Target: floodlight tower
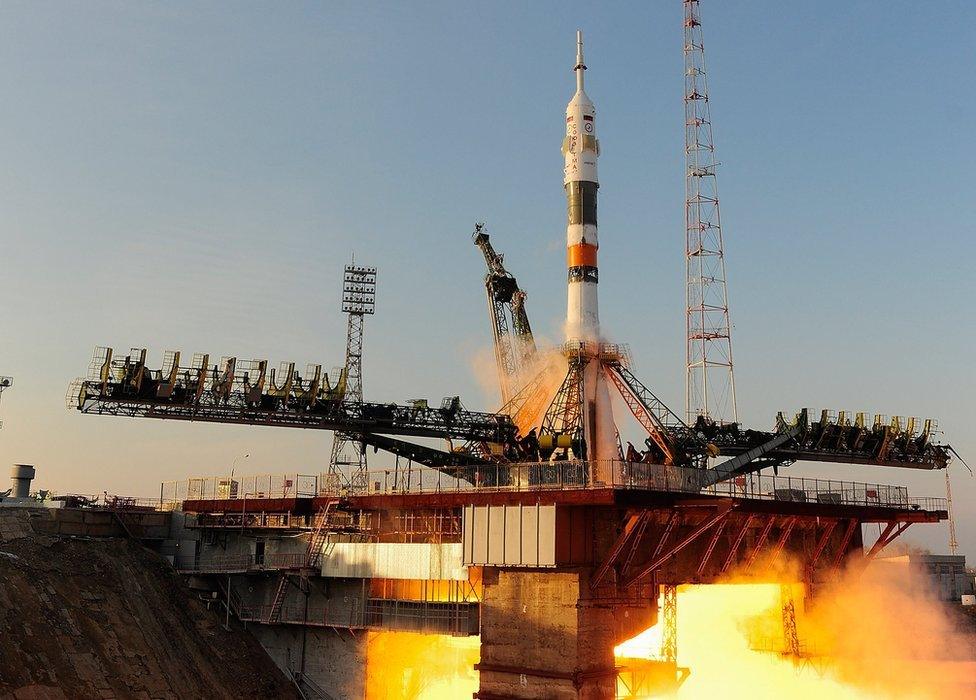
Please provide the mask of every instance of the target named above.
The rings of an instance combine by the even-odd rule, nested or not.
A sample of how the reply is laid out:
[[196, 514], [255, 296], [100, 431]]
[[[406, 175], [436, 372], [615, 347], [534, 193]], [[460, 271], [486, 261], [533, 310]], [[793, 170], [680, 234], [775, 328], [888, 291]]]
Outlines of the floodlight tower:
[[701, 415], [720, 422], [737, 421], [730, 321], [723, 242], [716, 182], [716, 164], [706, 78], [703, 43], [698, 0], [683, 0], [684, 24], [686, 196], [685, 213], [686, 246], [686, 420], [690, 425]]
[[[362, 358], [365, 316], [374, 314], [375, 307], [376, 268], [358, 266], [353, 263], [345, 266], [343, 280], [342, 311], [348, 315], [345, 367], [346, 383], [344, 403], [362, 403]], [[334, 478], [344, 478], [348, 470], [351, 486], [364, 486], [367, 465], [365, 451], [362, 445], [351, 435], [335, 433], [328, 474]]]

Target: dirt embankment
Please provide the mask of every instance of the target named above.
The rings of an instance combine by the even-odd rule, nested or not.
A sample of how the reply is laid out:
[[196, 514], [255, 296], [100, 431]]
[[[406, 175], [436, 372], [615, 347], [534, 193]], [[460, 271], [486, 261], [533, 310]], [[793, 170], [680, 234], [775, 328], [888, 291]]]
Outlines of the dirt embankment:
[[216, 614], [207, 610], [163, 560], [134, 542], [123, 540], [57, 539], [33, 533], [25, 520], [26, 513], [8, 513], [0, 513], [0, 700], [38, 698], [297, 698], [294, 688], [251, 636], [240, 630], [224, 631]]

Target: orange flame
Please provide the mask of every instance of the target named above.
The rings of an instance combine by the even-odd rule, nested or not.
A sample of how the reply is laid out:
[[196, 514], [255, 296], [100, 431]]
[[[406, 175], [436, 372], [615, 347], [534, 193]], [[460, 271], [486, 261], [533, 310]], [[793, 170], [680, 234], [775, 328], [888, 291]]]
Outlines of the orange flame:
[[[954, 697], [976, 697], [976, 662], [972, 635], [965, 641], [954, 635], [944, 607], [924, 592], [925, 583], [908, 569], [879, 562], [865, 571], [849, 571], [819, 592], [809, 610], [803, 610], [803, 587], [785, 579], [769, 583], [732, 583], [678, 587], [677, 608], [678, 667], [688, 667], [691, 673], [676, 694], [680, 698], [816, 699], [847, 700], [933, 700]], [[618, 658], [656, 659], [660, 653], [662, 632], [660, 623], [614, 649]], [[793, 597], [800, 656], [791, 653], [793, 647], [784, 631], [784, 601]], [[620, 694], [628, 698], [660, 696]]]
[[480, 637], [458, 637], [401, 632], [370, 632], [367, 643], [366, 694], [367, 700], [454, 700], [458, 698], [470, 698], [478, 688], [478, 673], [473, 668], [480, 658]]

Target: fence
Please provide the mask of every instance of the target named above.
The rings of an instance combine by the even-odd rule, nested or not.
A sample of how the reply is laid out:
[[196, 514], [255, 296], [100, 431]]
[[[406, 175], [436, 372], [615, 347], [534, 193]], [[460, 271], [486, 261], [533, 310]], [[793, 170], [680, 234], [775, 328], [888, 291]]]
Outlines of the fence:
[[[461, 635], [477, 634], [479, 605], [475, 603], [428, 603], [413, 601], [391, 600], [368, 598], [363, 606], [361, 600], [355, 598], [349, 607], [310, 607], [306, 609], [304, 605], [286, 605], [281, 608], [276, 624], [295, 624], [307, 626], [407, 631]], [[241, 603], [237, 612], [242, 621], [266, 623], [272, 610], [272, 605], [252, 605]]]
[[412, 466], [399, 469], [367, 472], [357, 485], [338, 485], [334, 476], [290, 475], [282, 476], [264, 475], [252, 477], [206, 477], [163, 483], [160, 502], [187, 499], [258, 499], [323, 495], [348, 496], [486, 491], [523, 491], [585, 489], [634, 489], [676, 493], [700, 493], [752, 499], [921, 510], [947, 510], [946, 500], [941, 498], [910, 498], [906, 487], [838, 480], [756, 474], [741, 476], [707, 486], [703, 469], [607, 460], [481, 465], [453, 468], [450, 473], [429, 468]]
[[163, 482], [160, 491], [160, 502], [167, 502], [189, 500], [213, 500], [255, 498], [310, 498], [320, 494], [319, 486], [320, 477], [316, 475], [300, 474], [261, 474], [254, 475], [211, 477], [199, 477], [176, 481]]
[[216, 556], [209, 556], [202, 560], [196, 557], [177, 557], [174, 561], [174, 567], [181, 573], [189, 574], [194, 573], [243, 573], [253, 571], [269, 571], [292, 570], [302, 568], [305, 563], [306, 554], [302, 552], [296, 553], [272, 553], [259, 556], [252, 554], [247, 554]]

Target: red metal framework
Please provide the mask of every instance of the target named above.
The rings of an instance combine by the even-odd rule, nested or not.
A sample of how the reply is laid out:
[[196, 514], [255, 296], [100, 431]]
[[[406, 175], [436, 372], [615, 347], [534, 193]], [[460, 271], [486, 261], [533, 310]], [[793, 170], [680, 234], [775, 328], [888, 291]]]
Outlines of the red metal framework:
[[[759, 558], [777, 560], [788, 553], [799, 560], [806, 581], [813, 582], [822, 576], [821, 568], [836, 568], [852, 550], [852, 542], [860, 543], [859, 526], [866, 515], [846, 518], [788, 511], [764, 512], [752, 510], [748, 501], [725, 500], [691, 502], [664, 507], [628, 510], [623, 513], [619, 533], [596, 563], [590, 585], [593, 589], [610, 584], [621, 589], [652, 578], [659, 583], [710, 582], [719, 580], [734, 568], [749, 576], [762, 576]], [[864, 558], [872, 558], [912, 523], [932, 518], [915, 513], [900, 513], [882, 521], [886, 526], [879, 541]], [[842, 532], [838, 526], [843, 522], [846, 526]]]
[[728, 554], [721, 569], [721, 573], [725, 574], [729, 569], [736, 557], [740, 547], [750, 527], [756, 516], [751, 514], [746, 517], [731, 546]]
[[895, 539], [905, 532], [913, 523], [911, 522], [893, 522], [888, 523], [876, 542], [872, 546], [865, 556], [865, 560], [870, 561], [888, 545]]
[[686, 419], [691, 424], [699, 414], [722, 422], [737, 421], [731, 335], [723, 240], [716, 181], [716, 161], [706, 77], [704, 53], [698, 0], [684, 0], [684, 39], [685, 77], [684, 101], [686, 172], [685, 234], [686, 244]]
[[714, 513], [706, 519], [675, 545], [665, 552], [658, 554], [660, 548], [656, 550], [655, 555], [649, 563], [624, 580], [624, 586], [628, 586], [638, 582], [655, 571], [691, 544], [701, 535], [720, 522], [729, 515], [733, 507], [731, 501], [716, 507]]
[[835, 569], [844, 557], [847, 551], [855, 531], [859, 528], [861, 524], [859, 520], [852, 518], [849, 521], [840, 545], [832, 561], [832, 565]]

